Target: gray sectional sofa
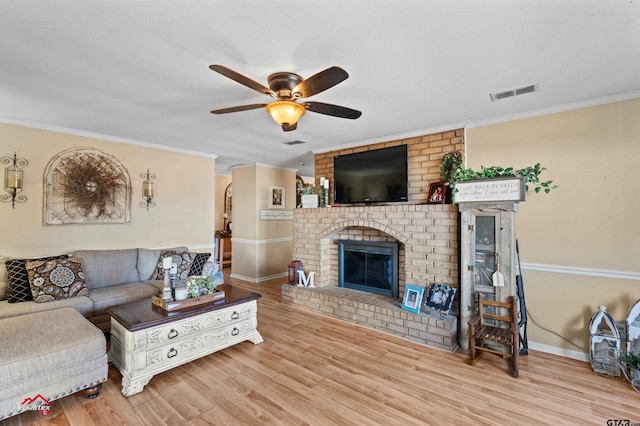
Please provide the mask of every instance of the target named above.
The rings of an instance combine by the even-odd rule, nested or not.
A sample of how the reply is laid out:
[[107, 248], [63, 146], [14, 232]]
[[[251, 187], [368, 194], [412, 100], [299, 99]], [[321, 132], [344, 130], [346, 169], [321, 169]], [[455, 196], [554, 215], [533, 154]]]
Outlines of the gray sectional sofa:
[[[9, 303], [7, 299], [9, 286], [4, 265], [0, 265], [1, 272], [0, 277], [0, 320], [21, 315], [67, 307], [73, 307], [104, 332], [110, 329], [110, 315], [105, 311], [108, 307], [143, 299], [159, 293], [164, 285], [162, 280], [152, 280], [161, 253], [164, 249], [133, 248], [114, 250], [79, 250], [70, 255], [80, 258], [85, 279], [89, 291], [87, 295], [65, 298], [44, 303], [29, 301], [17, 303]], [[218, 264], [207, 260], [203, 268], [202, 275], [214, 275], [218, 270]], [[165, 250], [188, 251], [188, 247], [174, 247]]]

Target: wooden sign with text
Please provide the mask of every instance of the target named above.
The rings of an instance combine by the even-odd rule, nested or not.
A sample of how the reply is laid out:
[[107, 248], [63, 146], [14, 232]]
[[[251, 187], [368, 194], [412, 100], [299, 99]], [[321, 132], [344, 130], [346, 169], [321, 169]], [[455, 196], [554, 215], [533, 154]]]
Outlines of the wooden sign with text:
[[455, 185], [454, 196], [454, 203], [473, 202], [498, 201], [525, 201], [525, 188], [524, 179], [520, 178], [494, 178], [488, 179], [459, 182]]

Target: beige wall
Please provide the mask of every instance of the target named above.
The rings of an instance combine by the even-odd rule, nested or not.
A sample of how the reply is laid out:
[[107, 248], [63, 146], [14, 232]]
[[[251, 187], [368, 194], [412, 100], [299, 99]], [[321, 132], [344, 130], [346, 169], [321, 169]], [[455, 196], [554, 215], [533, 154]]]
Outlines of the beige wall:
[[[17, 204], [13, 210], [8, 203], [0, 203], [0, 254], [11, 256], [37, 256], [64, 253], [79, 249], [110, 249], [136, 247], [160, 247], [186, 245], [200, 251], [212, 249], [214, 228], [215, 159], [114, 142], [93, 138], [8, 124], [0, 122], [0, 155], [11, 155], [15, 152], [30, 162], [24, 169], [25, 186], [23, 193], [28, 199], [25, 204]], [[129, 173], [132, 186], [131, 213], [131, 224], [94, 225], [43, 225], [43, 174], [48, 162], [59, 153], [70, 148], [90, 148], [100, 150], [120, 160]], [[148, 169], [157, 175], [155, 182], [156, 206], [148, 211], [140, 206], [143, 179], [139, 175]]]
[[292, 244], [293, 226], [291, 220], [260, 220], [260, 211], [269, 208], [270, 186], [285, 187], [285, 210], [290, 211], [295, 208], [295, 171], [256, 164], [232, 168], [232, 177], [234, 192], [234, 208], [232, 247], [232, 276], [250, 281], [257, 282], [274, 277], [286, 275], [288, 263], [292, 260]]
[[539, 162], [548, 169], [542, 173], [543, 180], [552, 180], [560, 186], [549, 194], [527, 193], [527, 201], [520, 204], [516, 229], [519, 240], [527, 305], [530, 312], [528, 332], [530, 341], [561, 348], [571, 351], [588, 351], [588, 322], [600, 305], [605, 304], [615, 320], [623, 320], [629, 307], [640, 298], [640, 228], [637, 221], [640, 208], [640, 99], [631, 100], [475, 128], [466, 130], [467, 166], [476, 169], [483, 165], [526, 167]]

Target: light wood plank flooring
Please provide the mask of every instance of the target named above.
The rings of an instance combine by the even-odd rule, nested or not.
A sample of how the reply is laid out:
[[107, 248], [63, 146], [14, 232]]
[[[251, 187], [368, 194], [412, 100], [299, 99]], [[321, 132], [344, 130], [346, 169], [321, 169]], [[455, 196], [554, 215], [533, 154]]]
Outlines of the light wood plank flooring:
[[53, 402], [50, 415], [42, 416], [35, 412], [25, 413], [6, 420], [3, 425], [184, 425], [559, 425], [607, 425], [608, 419], [627, 419], [640, 424], [640, 395], [623, 379], [597, 376], [586, 363], [534, 351], [521, 358], [520, 376], [517, 380], [509, 376], [503, 359], [487, 355], [474, 366], [466, 364], [466, 356], [430, 348], [395, 337], [306, 312], [298, 308], [280, 303], [280, 289], [283, 279], [254, 284], [227, 278], [227, 283], [262, 293], [258, 306], [258, 328], [265, 340], [260, 346], [245, 342], [154, 377], [141, 393], [128, 398], [121, 396], [120, 373], [111, 365], [108, 379], [97, 399], [88, 401], [82, 392]]

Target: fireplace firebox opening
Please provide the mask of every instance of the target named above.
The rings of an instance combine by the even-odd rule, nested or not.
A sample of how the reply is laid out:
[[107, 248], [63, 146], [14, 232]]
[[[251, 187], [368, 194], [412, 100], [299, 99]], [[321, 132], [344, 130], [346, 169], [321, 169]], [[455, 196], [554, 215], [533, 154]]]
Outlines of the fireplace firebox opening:
[[339, 287], [349, 288], [388, 296], [398, 298], [398, 243], [354, 240], [338, 240], [338, 283]]

